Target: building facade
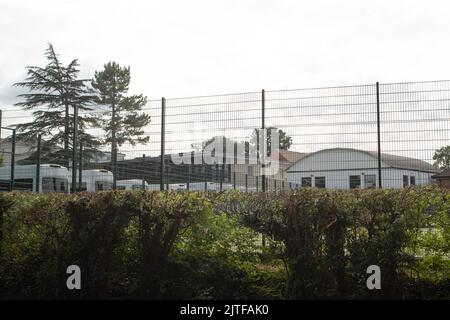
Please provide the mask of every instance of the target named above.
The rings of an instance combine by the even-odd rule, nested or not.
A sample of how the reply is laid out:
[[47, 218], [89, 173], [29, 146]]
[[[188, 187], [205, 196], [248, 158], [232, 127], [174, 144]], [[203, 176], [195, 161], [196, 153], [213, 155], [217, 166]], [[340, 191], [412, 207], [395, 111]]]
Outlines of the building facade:
[[[313, 187], [335, 189], [374, 188], [379, 187], [378, 156], [376, 152], [345, 148], [334, 148], [311, 153], [301, 159], [287, 169], [288, 180], [291, 187]], [[383, 188], [400, 188], [415, 185], [424, 185], [432, 183], [432, 176], [437, 173], [439, 169], [424, 161], [416, 159], [387, 154], [382, 153], [381, 156], [381, 179]]]
[[439, 186], [450, 189], [450, 169], [446, 169], [441, 172], [433, 176], [432, 177], [434, 183]]

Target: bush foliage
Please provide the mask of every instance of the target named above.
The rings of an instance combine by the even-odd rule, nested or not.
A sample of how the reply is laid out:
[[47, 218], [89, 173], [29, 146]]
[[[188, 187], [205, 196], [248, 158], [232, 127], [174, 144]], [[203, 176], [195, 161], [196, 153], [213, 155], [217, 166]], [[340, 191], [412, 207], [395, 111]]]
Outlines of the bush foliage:
[[[56, 194], [4, 193], [0, 195], [0, 299], [91, 299], [95, 298], [124, 299], [387, 299], [450, 298], [450, 192], [440, 189], [425, 187], [396, 190], [367, 190], [345, 191], [305, 188], [285, 192], [248, 194], [237, 192], [217, 193], [117, 191], [68, 195]], [[67, 290], [66, 285], [68, 265], [79, 265], [82, 273], [82, 290]], [[381, 267], [381, 290], [367, 290], [367, 268], [370, 264]]]

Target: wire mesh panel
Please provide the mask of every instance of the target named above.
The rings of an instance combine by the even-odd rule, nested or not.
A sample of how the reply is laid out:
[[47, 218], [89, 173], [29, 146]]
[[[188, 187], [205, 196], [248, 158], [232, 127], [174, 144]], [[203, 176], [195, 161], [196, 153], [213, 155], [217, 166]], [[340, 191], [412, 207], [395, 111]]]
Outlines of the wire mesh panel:
[[[250, 140], [253, 132], [260, 126], [261, 106], [261, 96], [259, 92], [171, 99], [167, 100], [166, 119], [166, 154], [169, 159], [166, 175], [167, 181], [171, 184], [186, 183], [186, 189], [208, 181], [205, 188], [213, 190], [225, 190], [239, 188], [245, 188], [245, 175], [255, 176], [257, 170], [252, 171], [247, 168], [248, 157], [245, 152], [245, 146]], [[247, 187], [253, 187], [248, 183]]]
[[433, 181], [433, 177], [449, 165], [446, 161], [450, 155], [450, 151], [445, 148], [450, 144], [450, 81], [433, 81], [431, 82], [402, 83], [380, 84], [381, 147], [383, 152], [382, 158], [384, 168], [383, 173], [384, 187], [398, 188], [407, 186], [428, 184]]
[[[353, 86], [276, 91], [266, 91], [266, 127], [282, 130], [279, 134], [280, 144], [280, 151], [272, 155], [271, 160], [279, 160], [279, 171], [273, 178], [293, 187], [345, 188], [376, 187], [377, 163], [377, 110], [376, 85]], [[278, 188], [283, 185], [278, 182]]]
[[[95, 164], [87, 164], [91, 168], [101, 168], [111, 171], [115, 171], [118, 189], [135, 190], [144, 188], [148, 189], [151, 185], [159, 183], [159, 174], [161, 130], [161, 99], [155, 99], [153, 100], [148, 100], [146, 105], [141, 112], [150, 116], [150, 123], [142, 129], [142, 133], [141, 137], [148, 137], [148, 141], [144, 143], [140, 143], [136, 141], [132, 143], [126, 142], [118, 145], [117, 156], [117, 164], [115, 170], [111, 166], [112, 155], [111, 144], [108, 144], [103, 150], [104, 152], [96, 159]], [[152, 186], [154, 190], [157, 186]]]
[[14, 159], [13, 152], [14, 147], [13, 137], [13, 130], [6, 127], [0, 127], [0, 165], [1, 163], [0, 170], [0, 191], [7, 191], [11, 190], [12, 186], [11, 164]]
[[[336, 87], [252, 92], [232, 94], [149, 100], [140, 112], [150, 116], [150, 122], [137, 134], [143, 141], [121, 141], [117, 147], [117, 161], [114, 167], [110, 138], [100, 125], [80, 129], [75, 162], [78, 191], [97, 191], [112, 188], [116, 181], [116, 188], [122, 190], [159, 190], [162, 182], [165, 189], [181, 190], [239, 190], [249, 192], [283, 190], [302, 187], [333, 188], [399, 188], [433, 183], [450, 184], [450, 141], [450, 81], [378, 84]], [[14, 189], [67, 192], [72, 180], [73, 161], [72, 128], [69, 124], [67, 149], [62, 143], [52, 143], [53, 132], [45, 132], [39, 145], [36, 133], [17, 131], [14, 156], [15, 172], [28, 172], [25, 177], [14, 176]], [[33, 121], [33, 114], [16, 108], [3, 109], [0, 153], [3, 159], [2, 189], [11, 189], [11, 129], [22, 123]], [[111, 118], [111, 109], [93, 104], [92, 109], [80, 112], [80, 116]], [[56, 172], [58, 164], [66, 171], [67, 179], [62, 186], [58, 179], [65, 179]], [[44, 183], [42, 169], [48, 174], [54, 174], [56, 180]], [[86, 143], [88, 134], [98, 141], [98, 145], [90, 146]], [[88, 176], [99, 177], [89, 188]], [[127, 130], [125, 124], [119, 130]], [[74, 118], [69, 116], [70, 124]]]

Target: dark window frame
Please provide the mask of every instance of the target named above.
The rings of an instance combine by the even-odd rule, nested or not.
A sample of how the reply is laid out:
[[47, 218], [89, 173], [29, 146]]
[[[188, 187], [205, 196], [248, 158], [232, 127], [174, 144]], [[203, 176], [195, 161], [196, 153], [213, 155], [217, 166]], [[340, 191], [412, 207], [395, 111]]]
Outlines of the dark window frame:
[[[301, 187], [312, 187], [312, 177], [302, 177], [301, 180]], [[308, 183], [303, 183], [306, 181]]]
[[[318, 188], [326, 188], [326, 177], [324, 176], [318, 176], [320, 177], [315, 177], [315, 187]], [[322, 181], [319, 182], [318, 184], [318, 180], [322, 180], [323, 180], [323, 184]]]
[[403, 175], [403, 188], [405, 188], [409, 186], [409, 176], [407, 175]]
[[[68, 179], [61, 178], [57, 177], [43, 177], [42, 180], [42, 189], [41, 187], [42, 192], [52, 192], [67, 193], [69, 188], [67, 187], [69, 186]], [[49, 184], [48, 183], [52, 184], [50, 189], [46, 188]]]
[[22, 178], [20, 179], [14, 179], [14, 188], [15, 190], [26, 191], [33, 191], [34, 181], [34, 179], [32, 178]]
[[[112, 182], [104, 181], [95, 181], [95, 191], [101, 191], [112, 190], [113, 184]], [[109, 186], [109, 188], [104, 188], [104, 184], [105, 185]], [[102, 185], [102, 187], [101, 188], [98, 186]]]
[[[360, 189], [361, 187], [361, 175], [350, 175], [349, 178], [349, 188], [352, 189]], [[356, 180], [356, 185], [355, 183]]]
[[[367, 189], [375, 189], [376, 187], [376, 174], [366, 174], [368, 175], [364, 175], [364, 188]], [[369, 187], [368, 184], [369, 181], [367, 181], [369, 177], [374, 180], [370, 183]]]

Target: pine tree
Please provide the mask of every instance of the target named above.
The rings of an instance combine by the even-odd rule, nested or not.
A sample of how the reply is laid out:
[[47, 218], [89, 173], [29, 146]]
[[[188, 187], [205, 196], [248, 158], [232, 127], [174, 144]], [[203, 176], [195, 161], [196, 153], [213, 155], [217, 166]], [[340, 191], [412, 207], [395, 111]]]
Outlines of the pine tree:
[[[106, 109], [99, 118], [101, 124], [106, 134], [106, 143], [111, 143], [111, 155], [113, 171], [117, 161], [117, 148], [125, 143], [135, 146], [138, 143], [145, 143], [149, 141], [149, 137], [144, 135], [144, 127], [150, 123], [150, 116], [141, 111], [148, 101], [145, 95], [127, 95], [131, 78], [130, 71], [130, 67], [122, 67], [118, 64], [114, 62], [110, 62], [104, 65], [104, 69], [100, 71], [96, 71], [94, 80], [92, 82], [92, 87], [97, 90], [98, 97], [96, 101], [99, 106]], [[115, 186], [116, 176], [114, 176], [114, 184]]]
[[[50, 43], [44, 55], [49, 62], [45, 67], [31, 66], [26, 67], [27, 71], [27, 78], [22, 82], [14, 83], [15, 86], [26, 88], [30, 91], [17, 97], [24, 100], [15, 104], [28, 111], [32, 111], [33, 121], [16, 126], [18, 133], [17, 138], [26, 141], [35, 141], [40, 133], [43, 139], [43, 147], [41, 153], [42, 160], [67, 165], [71, 162], [71, 135], [73, 131], [73, 108], [77, 106], [79, 111], [78, 124], [78, 131], [85, 147], [84, 156], [91, 157], [97, 152], [101, 142], [85, 130], [97, 126], [97, 118], [86, 113], [92, 110], [91, 106], [94, 96], [87, 85], [90, 79], [79, 79], [79, 65], [77, 60], [72, 60], [66, 67], [62, 64], [52, 45]], [[28, 160], [33, 160], [36, 156], [35, 152]]]

